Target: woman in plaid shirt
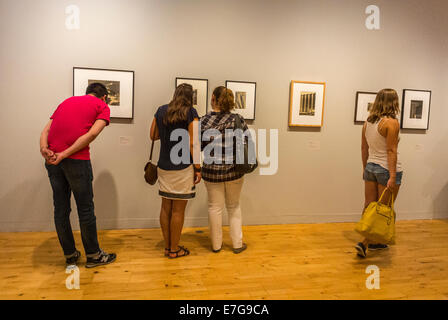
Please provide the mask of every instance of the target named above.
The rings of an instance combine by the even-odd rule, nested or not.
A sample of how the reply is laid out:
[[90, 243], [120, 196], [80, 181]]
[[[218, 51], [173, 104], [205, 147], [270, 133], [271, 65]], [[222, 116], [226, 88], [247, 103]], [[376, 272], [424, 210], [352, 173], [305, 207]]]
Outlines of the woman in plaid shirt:
[[225, 87], [221, 86], [214, 90], [211, 101], [212, 111], [201, 118], [202, 149], [204, 152], [204, 161], [202, 169], [202, 177], [205, 183], [208, 194], [208, 198], [210, 235], [212, 243], [212, 250], [216, 253], [220, 251], [222, 247], [222, 217], [225, 206], [229, 215], [230, 231], [234, 253], [239, 253], [245, 250], [248, 246], [243, 242], [242, 225], [242, 218], [240, 204], [240, 195], [244, 179], [244, 174], [236, 172], [234, 163], [235, 163], [233, 150], [234, 146], [233, 132], [235, 128], [235, 118], [240, 117], [244, 130], [248, 130], [246, 123], [239, 115], [231, 112], [235, 105], [233, 92]]

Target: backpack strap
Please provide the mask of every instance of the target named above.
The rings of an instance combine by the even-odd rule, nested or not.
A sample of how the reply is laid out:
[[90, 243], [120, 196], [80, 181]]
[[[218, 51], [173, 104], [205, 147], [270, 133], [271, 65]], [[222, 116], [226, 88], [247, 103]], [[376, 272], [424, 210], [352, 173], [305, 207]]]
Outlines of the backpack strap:
[[241, 129], [243, 130], [242, 124], [241, 117], [239, 114], [235, 114], [235, 129]]

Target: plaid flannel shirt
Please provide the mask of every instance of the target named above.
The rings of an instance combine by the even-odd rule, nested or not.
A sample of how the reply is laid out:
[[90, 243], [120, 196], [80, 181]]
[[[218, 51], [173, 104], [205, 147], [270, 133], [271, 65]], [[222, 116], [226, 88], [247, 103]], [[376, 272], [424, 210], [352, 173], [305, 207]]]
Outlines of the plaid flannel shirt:
[[[209, 144], [213, 142], [213, 146], [222, 150], [221, 155], [215, 155], [210, 151], [210, 158], [205, 152], [204, 157], [204, 162], [202, 168], [202, 177], [205, 181], [218, 183], [235, 180], [244, 176], [245, 175], [235, 171], [235, 156], [233, 152], [234, 145], [233, 132], [235, 125], [235, 118], [239, 116], [245, 132], [249, 128], [241, 116], [230, 112], [214, 112], [212, 111], [201, 118], [201, 132], [202, 142], [201, 149], [204, 150]], [[207, 138], [207, 131], [211, 136], [209, 140]]]

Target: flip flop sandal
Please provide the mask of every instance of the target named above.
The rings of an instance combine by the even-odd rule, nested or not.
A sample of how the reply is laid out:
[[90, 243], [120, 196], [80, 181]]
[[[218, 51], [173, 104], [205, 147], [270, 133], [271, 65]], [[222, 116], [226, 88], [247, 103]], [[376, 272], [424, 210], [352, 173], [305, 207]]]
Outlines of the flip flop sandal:
[[[178, 251], [170, 251], [169, 256], [170, 259], [180, 258], [181, 257], [187, 256], [191, 253], [190, 252], [188, 249], [178, 245], [179, 249]], [[184, 253], [183, 254], [179, 254], [183, 249]], [[177, 256], [172, 257], [171, 254], [175, 254]]]

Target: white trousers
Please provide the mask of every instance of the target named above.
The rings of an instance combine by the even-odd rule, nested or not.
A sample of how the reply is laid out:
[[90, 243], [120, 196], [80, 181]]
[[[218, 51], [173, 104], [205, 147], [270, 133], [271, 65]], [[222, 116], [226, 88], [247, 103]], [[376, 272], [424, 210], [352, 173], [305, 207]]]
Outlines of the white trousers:
[[222, 246], [222, 222], [224, 209], [226, 207], [229, 219], [230, 232], [233, 248], [241, 248], [243, 244], [242, 223], [242, 217], [240, 205], [240, 196], [244, 180], [244, 177], [237, 180], [219, 183], [205, 182], [208, 194], [208, 209], [210, 234], [213, 250], [219, 250]]

